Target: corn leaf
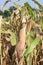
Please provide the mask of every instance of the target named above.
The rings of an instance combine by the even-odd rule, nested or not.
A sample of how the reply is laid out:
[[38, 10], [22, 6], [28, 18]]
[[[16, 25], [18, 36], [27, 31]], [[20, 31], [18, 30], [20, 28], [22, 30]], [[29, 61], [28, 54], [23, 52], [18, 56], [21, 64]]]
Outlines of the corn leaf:
[[30, 53], [30, 55], [28, 57], [27, 65], [32, 65], [32, 53]]
[[25, 52], [25, 56], [33, 51], [34, 48], [36, 47], [40, 40], [40, 36], [37, 36], [35, 39], [26, 50]]
[[14, 45], [16, 44], [16, 35], [13, 33], [11, 33], [11, 38], [10, 36], [11, 40], [11, 44]]
[[32, 36], [28, 35], [26, 37], [26, 45], [30, 46], [29, 45], [33, 42], [33, 40]]

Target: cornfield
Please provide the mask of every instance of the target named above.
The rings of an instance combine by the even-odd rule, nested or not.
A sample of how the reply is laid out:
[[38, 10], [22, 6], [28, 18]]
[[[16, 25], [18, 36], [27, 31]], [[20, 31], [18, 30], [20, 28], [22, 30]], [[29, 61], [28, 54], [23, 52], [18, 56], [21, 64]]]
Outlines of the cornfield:
[[[8, 10], [4, 10], [5, 11], [0, 10], [0, 65], [43, 65], [43, 6], [36, 1], [37, 0], [31, 0], [38, 6], [38, 10], [37, 8], [33, 8], [30, 6], [28, 2], [23, 3], [22, 5], [19, 5], [14, 2], [13, 1], [13, 6], [11, 6]], [[4, 8], [6, 5], [10, 0], [8, 1], [6, 1], [3, 6], [2, 9], [4, 9]]]

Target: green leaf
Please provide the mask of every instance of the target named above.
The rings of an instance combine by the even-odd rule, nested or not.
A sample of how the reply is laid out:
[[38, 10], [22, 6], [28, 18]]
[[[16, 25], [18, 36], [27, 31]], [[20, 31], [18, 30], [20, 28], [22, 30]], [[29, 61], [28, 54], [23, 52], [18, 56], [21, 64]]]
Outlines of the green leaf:
[[32, 43], [34, 39], [33, 40], [32, 36], [28, 35], [26, 35], [26, 45], [28, 45], [28, 46]]
[[32, 8], [28, 3], [27, 1], [26, 3], [24, 3], [25, 6], [28, 14], [29, 16], [29, 18], [32, 14]]
[[24, 54], [25, 54], [25, 56], [33, 51], [34, 48], [36, 47], [40, 40], [40, 36], [37, 36], [35, 39], [26, 50]]
[[24, 56], [20, 59], [19, 64], [20, 65], [24, 60]]
[[43, 18], [40, 19], [40, 24], [43, 31]]
[[32, 53], [30, 53], [27, 59], [28, 59], [27, 64], [28, 65], [32, 65]]
[[13, 33], [11, 33], [11, 38], [10, 36], [11, 40], [11, 44], [14, 45], [16, 44], [16, 35]]

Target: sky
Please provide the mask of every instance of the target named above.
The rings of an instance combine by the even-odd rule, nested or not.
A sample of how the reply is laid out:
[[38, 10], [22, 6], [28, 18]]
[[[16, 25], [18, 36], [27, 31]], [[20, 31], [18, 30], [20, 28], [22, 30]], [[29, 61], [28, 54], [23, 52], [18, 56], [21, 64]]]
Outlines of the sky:
[[[17, 2], [18, 1], [16, 0], [12, 0], [12, 2], [9, 2], [5, 7], [5, 9], [7, 9], [14, 4], [12, 3], [15, 2], [16, 2], [16, 3], [21, 5], [22, 3], [27, 2], [34, 8], [37, 8], [35, 4], [33, 4], [35, 3], [30, 0], [21, 0]], [[1, 11], [2, 6], [6, 0], [0, 0], [0, 9]], [[37, 0], [39, 3], [43, 5], [43, 0]]]

